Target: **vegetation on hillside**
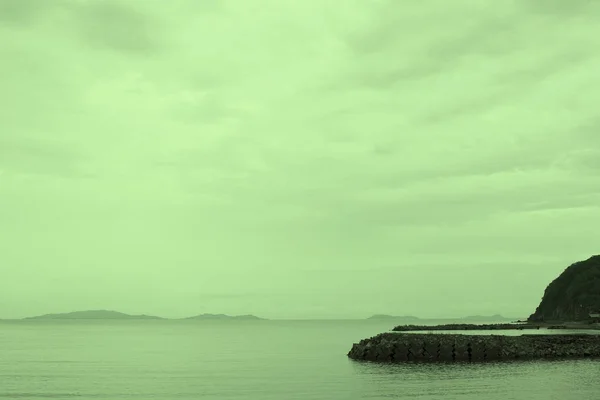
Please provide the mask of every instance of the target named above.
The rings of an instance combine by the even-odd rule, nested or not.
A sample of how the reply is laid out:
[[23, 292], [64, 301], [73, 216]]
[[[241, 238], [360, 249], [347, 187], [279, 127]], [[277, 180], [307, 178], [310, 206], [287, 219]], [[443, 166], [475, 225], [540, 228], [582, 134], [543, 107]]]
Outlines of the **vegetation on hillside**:
[[529, 317], [528, 321], [580, 321], [589, 320], [589, 312], [600, 312], [600, 254], [571, 265], [557, 278], [549, 284], [545, 291], [540, 304], [534, 313]]

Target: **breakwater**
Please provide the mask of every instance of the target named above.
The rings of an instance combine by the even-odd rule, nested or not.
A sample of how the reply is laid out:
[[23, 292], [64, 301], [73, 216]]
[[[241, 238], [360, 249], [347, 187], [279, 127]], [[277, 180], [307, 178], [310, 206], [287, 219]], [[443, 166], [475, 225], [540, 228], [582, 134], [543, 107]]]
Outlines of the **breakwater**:
[[600, 336], [583, 334], [537, 335], [506, 336], [500, 335], [483, 335], [419, 333], [383, 333], [354, 344], [347, 357], [356, 360], [386, 362], [406, 362], [413, 361], [436, 362], [469, 361], [479, 361], [543, 359], [600, 357]]
[[464, 330], [515, 330], [536, 329], [540, 329], [541, 324], [524, 324], [502, 323], [500, 324], [452, 324], [430, 325], [402, 325], [394, 327], [392, 330], [401, 332], [424, 331], [441, 331]]
[[586, 324], [565, 323], [557, 324], [547, 324], [535, 323], [527, 324], [503, 323], [499, 324], [453, 324], [431, 325], [402, 325], [394, 327], [391, 331], [403, 332], [426, 331], [450, 331], [487, 330], [538, 330], [541, 328], [552, 330], [560, 329], [583, 330], [596, 330], [600, 328], [598, 325]]

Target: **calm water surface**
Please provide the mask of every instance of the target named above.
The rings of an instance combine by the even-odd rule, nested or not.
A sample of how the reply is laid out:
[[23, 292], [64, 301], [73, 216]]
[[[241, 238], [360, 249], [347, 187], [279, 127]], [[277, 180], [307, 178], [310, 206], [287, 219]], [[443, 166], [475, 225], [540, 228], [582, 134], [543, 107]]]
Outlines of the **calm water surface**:
[[594, 400], [600, 398], [600, 361], [531, 362], [470, 365], [382, 365], [350, 361], [345, 356], [353, 342], [389, 329], [391, 323], [362, 321], [259, 321], [255, 322], [141, 321], [103, 322], [63, 321], [0, 322], [0, 398], [17, 399], [273, 399], [473, 399], [498, 400], [521, 399]]

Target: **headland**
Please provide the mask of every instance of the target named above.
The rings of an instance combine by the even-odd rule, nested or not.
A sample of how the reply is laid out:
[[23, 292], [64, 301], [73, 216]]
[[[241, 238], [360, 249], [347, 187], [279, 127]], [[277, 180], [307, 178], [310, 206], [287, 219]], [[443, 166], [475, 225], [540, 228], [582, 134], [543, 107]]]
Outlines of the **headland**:
[[[368, 361], [391, 362], [427, 361], [432, 362], [477, 361], [580, 358], [600, 357], [600, 296], [598, 292], [600, 285], [600, 256], [593, 256], [587, 260], [578, 262], [570, 266], [548, 286], [540, 304], [527, 321], [517, 321], [512, 323], [480, 324], [456, 323], [437, 325], [400, 325], [393, 328], [392, 332], [382, 333], [354, 344], [347, 355], [351, 359]], [[501, 331], [532, 330], [540, 331], [533, 334], [507, 335]], [[475, 331], [498, 331], [499, 335], [489, 332], [476, 334]], [[558, 333], [554, 330], [570, 330], [566, 333]], [[453, 333], [458, 331], [473, 331], [474, 333]]]

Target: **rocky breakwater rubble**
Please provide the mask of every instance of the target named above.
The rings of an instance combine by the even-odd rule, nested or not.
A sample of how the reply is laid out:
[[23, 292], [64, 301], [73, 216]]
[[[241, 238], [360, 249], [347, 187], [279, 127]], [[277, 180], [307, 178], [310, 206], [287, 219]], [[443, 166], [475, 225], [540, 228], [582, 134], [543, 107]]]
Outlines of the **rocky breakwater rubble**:
[[577, 334], [505, 336], [501, 335], [485, 335], [418, 333], [383, 333], [354, 344], [348, 355], [350, 359], [383, 362], [408, 362], [412, 361], [435, 362], [470, 361], [481, 361], [543, 359], [582, 358], [600, 357], [600, 336], [596, 335]]

